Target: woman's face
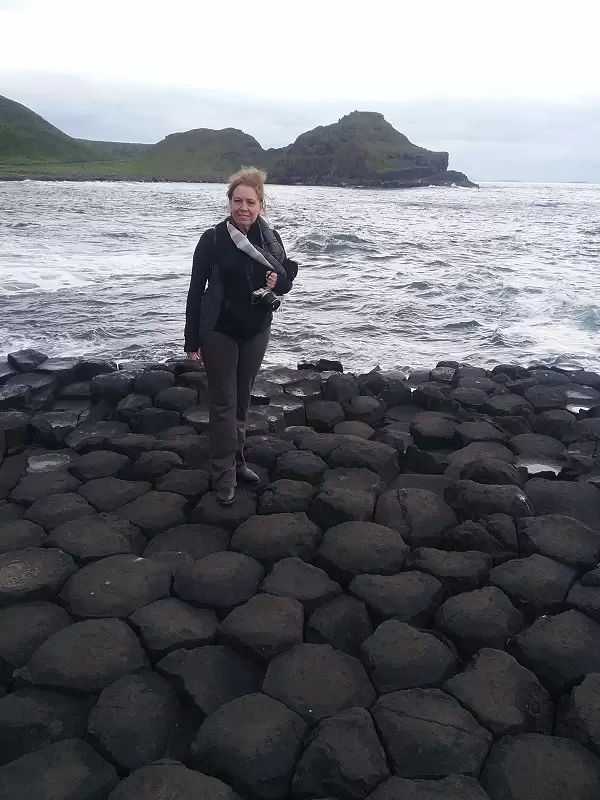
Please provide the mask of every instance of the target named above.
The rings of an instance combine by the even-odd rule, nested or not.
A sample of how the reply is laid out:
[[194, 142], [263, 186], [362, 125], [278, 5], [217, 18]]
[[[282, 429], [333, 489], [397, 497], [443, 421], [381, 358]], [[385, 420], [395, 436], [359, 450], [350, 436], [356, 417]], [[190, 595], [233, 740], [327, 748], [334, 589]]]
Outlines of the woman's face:
[[246, 233], [259, 215], [261, 210], [261, 206], [259, 198], [255, 189], [251, 187], [242, 184], [236, 187], [229, 202], [230, 215], [237, 226]]

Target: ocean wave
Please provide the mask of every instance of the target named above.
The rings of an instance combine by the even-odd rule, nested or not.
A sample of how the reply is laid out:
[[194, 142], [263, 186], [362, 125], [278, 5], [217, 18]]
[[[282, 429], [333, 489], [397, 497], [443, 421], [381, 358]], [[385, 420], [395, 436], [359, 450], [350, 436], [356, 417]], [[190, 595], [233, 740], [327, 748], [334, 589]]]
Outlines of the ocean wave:
[[600, 308], [596, 306], [590, 305], [576, 309], [573, 315], [581, 327], [586, 330], [596, 331], [600, 330]]
[[443, 325], [443, 329], [454, 330], [458, 330], [467, 329], [478, 328], [482, 327], [480, 323], [475, 320], [464, 320], [466, 321], [461, 321], [450, 323]]

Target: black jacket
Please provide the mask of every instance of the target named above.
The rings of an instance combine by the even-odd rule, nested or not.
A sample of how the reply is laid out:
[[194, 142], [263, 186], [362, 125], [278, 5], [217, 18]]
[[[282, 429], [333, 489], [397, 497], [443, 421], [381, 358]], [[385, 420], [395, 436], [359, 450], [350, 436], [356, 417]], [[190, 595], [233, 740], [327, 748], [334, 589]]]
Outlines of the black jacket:
[[[196, 351], [201, 343], [203, 330], [217, 330], [238, 339], [250, 338], [271, 325], [272, 313], [269, 307], [262, 303], [251, 305], [250, 298], [252, 291], [265, 285], [266, 268], [236, 247], [228, 233], [225, 221], [203, 232], [194, 253], [191, 280], [187, 298], [184, 348], [186, 352]], [[286, 258], [284, 265], [286, 276], [279, 275], [274, 291], [279, 296], [290, 291], [297, 269], [296, 263]], [[255, 222], [248, 232], [248, 239], [255, 245], [264, 246], [259, 225]], [[281, 243], [279, 234], [275, 233]]]

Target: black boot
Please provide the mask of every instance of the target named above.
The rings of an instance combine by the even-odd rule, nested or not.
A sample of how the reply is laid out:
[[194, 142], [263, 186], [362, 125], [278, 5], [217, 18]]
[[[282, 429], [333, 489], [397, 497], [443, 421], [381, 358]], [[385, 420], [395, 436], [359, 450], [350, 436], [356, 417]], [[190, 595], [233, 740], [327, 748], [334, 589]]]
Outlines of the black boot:
[[226, 487], [216, 491], [216, 496], [217, 502], [221, 505], [226, 506], [232, 504], [234, 500], [235, 496], [235, 491], [234, 487]]
[[244, 465], [237, 468], [236, 472], [238, 480], [251, 484], [257, 485], [256, 484], [260, 483], [260, 478], [258, 474], [245, 465]]

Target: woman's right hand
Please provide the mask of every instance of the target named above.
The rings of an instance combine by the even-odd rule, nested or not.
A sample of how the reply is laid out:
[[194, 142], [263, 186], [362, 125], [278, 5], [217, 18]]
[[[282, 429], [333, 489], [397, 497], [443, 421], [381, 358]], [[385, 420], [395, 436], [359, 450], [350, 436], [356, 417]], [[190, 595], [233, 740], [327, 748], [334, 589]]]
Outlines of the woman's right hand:
[[188, 352], [186, 353], [188, 360], [195, 361], [200, 361], [202, 360], [199, 351], [191, 351], [193, 352]]

